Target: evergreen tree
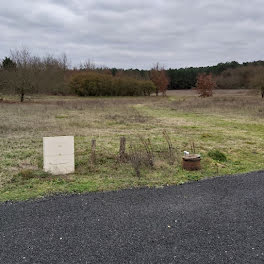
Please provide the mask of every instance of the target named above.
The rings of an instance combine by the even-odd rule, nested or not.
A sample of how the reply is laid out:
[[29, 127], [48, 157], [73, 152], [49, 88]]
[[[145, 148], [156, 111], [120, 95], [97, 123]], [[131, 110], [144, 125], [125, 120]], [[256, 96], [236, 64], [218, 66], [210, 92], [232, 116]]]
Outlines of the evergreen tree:
[[2, 68], [5, 70], [10, 70], [16, 68], [16, 63], [12, 61], [9, 57], [5, 57], [5, 59], [3, 59], [2, 64]]

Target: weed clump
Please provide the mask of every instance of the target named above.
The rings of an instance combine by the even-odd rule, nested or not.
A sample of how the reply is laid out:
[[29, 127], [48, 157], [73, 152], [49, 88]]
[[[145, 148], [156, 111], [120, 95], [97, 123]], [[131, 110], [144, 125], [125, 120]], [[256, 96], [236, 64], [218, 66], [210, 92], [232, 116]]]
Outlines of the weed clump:
[[225, 154], [218, 150], [211, 150], [208, 152], [208, 156], [214, 160], [222, 162], [226, 162], [227, 160], [227, 158]]
[[135, 172], [135, 173], [138, 178], [141, 178], [141, 175], [140, 170], [143, 164], [143, 155], [141, 150], [139, 150], [137, 146], [131, 144], [129, 150], [129, 160]]
[[163, 135], [165, 139], [168, 146], [167, 156], [168, 162], [169, 160], [169, 165], [172, 165], [176, 162], [174, 161], [177, 161], [179, 165], [180, 162], [179, 155], [178, 151], [174, 148], [172, 143], [171, 140], [171, 139], [167, 131], [165, 129], [163, 132]]
[[23, 169], [25, 170], [21, 170], [18, 174], [13, 177], [12, 182], [25, 181], [33, 179], [42, 179], [47, 178], [51, 175], [49, 173], [42, 171], [36, 170], [38, 171], [27, 169]]
[[139, 137], [140, 143], [138, 144], [130, 144], [128, 156], [128, 160], [129, 160], [134, 170], [137, 177], [141, 179], [141, 173], [140, 171], [143, 166], [148, 167], [152, 169], [154, 168], [154, 153], [150, 139], [145, 139], [144, 137], [140, 136]]

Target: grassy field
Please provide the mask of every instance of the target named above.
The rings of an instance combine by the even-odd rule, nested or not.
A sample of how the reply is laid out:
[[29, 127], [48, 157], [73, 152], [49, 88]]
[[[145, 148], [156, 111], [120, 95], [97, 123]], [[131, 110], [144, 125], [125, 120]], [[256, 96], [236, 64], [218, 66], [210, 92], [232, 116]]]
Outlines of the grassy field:
[[[143, 186], [155, 186], [160, 188], [165, 185], [180, 184], [190, 181], [227, 174], [247, 172], [264, 169], [264, 100], [245, 91], [217, 91], [214, 97], [205, 99], [197, 97], [194, 91], [170, 91], [167, 97], [82, 98], [72, 97], [33, 97], [22, 104], [18, 103], [0, 103], [0, 201], [29, 199], [57, 193], [68, 192], [80, 193], [90, 191], [102, 191]], [[42, 171], [42, 136], [61, 136], [63, 135], [75, 135], [76, 173], [71, 175], [52, 176]], [[140, 141], [149, 138], [151, 143], [154, 155], [154, 168], [143, 164], [140, 168], [140, 177], [137, 176], [130, 162], [122, 162], [118, 161], [119, 141], [121, 136], [125, 136], [128, 142], [127, 149], [131, 146], [144, 160], [144, 149]], [[196, 152], [202, 154], [202, 170], [198, 172], [188, 172], [181, 169], [180, 162], [183, 150], [191, 151], [194, 142]], [[177, 157], [173, 165], [168, 150], [167, 144], [163, 135], [164, 130], [168, 133], [174, 146]], [[91, 142], [92, 138], [97, 140], [97, 161], [95, 165], [90, 163]], [[228, 161], [219, 161], [209, 156], [207, 152], [218, 150], [226, 155]]]

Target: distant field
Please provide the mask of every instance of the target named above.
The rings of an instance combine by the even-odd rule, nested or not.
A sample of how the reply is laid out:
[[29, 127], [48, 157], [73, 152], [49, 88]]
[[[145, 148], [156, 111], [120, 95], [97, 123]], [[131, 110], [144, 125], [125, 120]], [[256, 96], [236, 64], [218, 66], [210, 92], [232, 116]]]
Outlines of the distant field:
[[[0, 201], [11, 200], [21, 200], [55, 193], [72, 192], [101, 191], [143, 186], [153, 186], [160, 187], [164, 185], [179, 184], [189, 181], [226, 174], [245, 172], [264, 169], [264, 101], [258, 96], [247, 90], [217, 90], [214, 97], [205, 99], [197, 97], [195, 91], [168, 91], [168, 97], [127, 97], [91, 98], [40, 96], [33, 96], [23, 104], [13, 102], [15, 98], [8, 98], [9, 102], [0, 104]], [[76, 173], [71, 175], [53, 177], [42, 172], [42, 136], [75, 135]], [[150, 139], [154, 153], [154, 169], [144, 166], [140, 167], [141, 177], [137, 178], [130, 162], [122, 163], [117, 160], [120, 136], [125, 136], [129, 144], [139, 147], [139, 137]], [[179, 161], [184, 150], [190, 151], [193, 142], [197, 153], [202, 154], [202, 172], [189, 172], [183, 171], [177, 161], [172, 166], [169, 159], [166, 142], [163, 136], [164, 129], [170, 135], [173, 145], [176, 149]], [[97, 163], [92, 166], [89, 160], [90, 154], [90, 143], [92, 139], [97, 139]], [[217, 161], [208, 156], [209, 150], [219, 150], [227, 156], [227, 161]]]
[[[217, 89], [215, 90], [214, 91], [214, 95], [217, 96], [226, 96], [230, 95], [237, 96], [245, 96], [257, 94], [255, 90], [243, 89], [225, 90], [221, 89]], [[168, 96], [198, 96], [195, 90], [168, 90], [167, 93]]]

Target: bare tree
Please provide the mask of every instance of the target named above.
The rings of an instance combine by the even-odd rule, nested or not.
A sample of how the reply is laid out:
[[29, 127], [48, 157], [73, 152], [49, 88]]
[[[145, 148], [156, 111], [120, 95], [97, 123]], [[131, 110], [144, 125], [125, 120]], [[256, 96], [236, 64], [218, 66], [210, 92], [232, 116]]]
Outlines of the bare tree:
[[161, 92], [164, 97], [166, 94], [167, 89], [169, 82], [169, 80], [166, 74], [164, 67], [161, 67], [158, 62], [151, 70], [151, 79], [154, 84], [155, 84], [156, 88], [156, 96], [158, 96], [158, 93]]
[[80, 63], [80, 67], [79, 65], [80, 70], [90, 71], [94, 71], [96, 68], [95, 62], [94, 64], [89, 58], [88, 61], [87, 59], [84, 63]]
[[49, 94], [47, 93], [54, 94], [65, 94], [69, 91], [66, 91], [66, 87], [65, 82], [66, 74], [68, 67], [68, 60], [65, 54], [63, 54], [62, 57], [58, 58], [58, 59], [51, 55], [47, 55], [41, 59], [41, 72], [39, 73], [38, 82], [37, 92], [40, 93]]
[[32, 56], [30, 52], [26, 49], [20, 50], [11, 50], [11, 58], [14, 63], [15, 67], [4, 69], [2, 66], [0, 73], [0, 89], [3, 93], [14, 94], [18, 94], [22, 103], [24, 101], [25, 95], [30, 94], [38, 93], [49, 94], [64, 94], [69, 93], [69, 87], [66, 92], [65, 78], [68, 67], [68, 60], [66, 54], [63, 54], [61, 57], [57, 58], [51, 55], [47, 55], [43, 57]]
[[67, 56], [66, 53], [63, 53], [61, 56], [61, 58], [59, 60], [62, 67], [64, 71], [64, 72], [69, 69], [70, 64]]
[[14, 92], [19, 94], [20, 96], [20, 101], [22, 102], [24, 101], [24, 97], [26, 93], [33, 93], [35, 82], [35, 74], [37, 69], [36, 69], [35, 65], [34, 65], [37, 59], [33, 57], [27, 49], [24, 49], [20, 50], [12, 50], [11, 53], [11, 59], [16, 63], [16, 67], [14, 72], [13, 73], [12, 78], [8, 79], [11, 85], [11, 89], [14, 89]]

